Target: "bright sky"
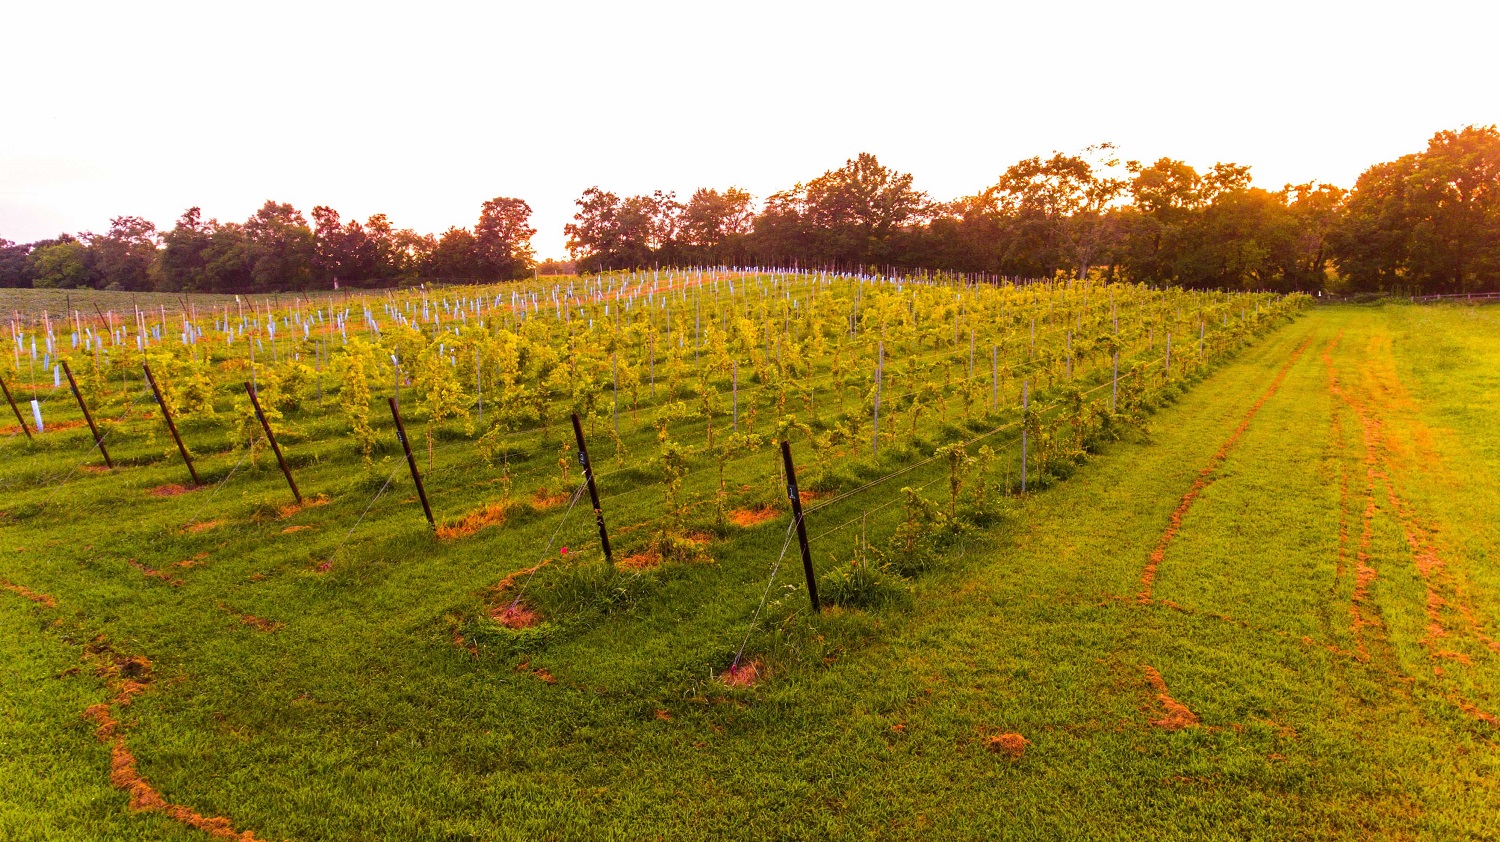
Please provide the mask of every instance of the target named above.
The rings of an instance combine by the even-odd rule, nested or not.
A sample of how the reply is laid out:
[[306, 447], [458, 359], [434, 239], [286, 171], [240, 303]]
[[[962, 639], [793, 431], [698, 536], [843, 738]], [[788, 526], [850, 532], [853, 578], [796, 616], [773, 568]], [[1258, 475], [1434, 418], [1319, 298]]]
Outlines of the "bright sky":
[[104, 231], [114, 215], [141, 215], [167, 229], [189, 205], [221, 219], [242, 221], [267, 199], [333, 206], [347, 218], [386, 212], [397, 226], [438, 233], [451, 225], [472, 226], [485, 199], [504, 194], [530, 202], [539, 255], [561, 257], [575, 198], [592, 184], [621, 194], [740, 185], [760, 198], [839, 165], [862, 150], [916, 177], [917, 186], [942, 200], [977, 192], [1018, 159], [1110, 140], [1129, 158], [1177, 157], [1201, 168], [1220, 160], [1249, 164], [1262, 187], [1316, 179], [1349, 186], [1367, 165], [1421, 149], [1437, 129], [1500, 122], [1493, 35], [1500, 30], [1500, 3], [1259, 2], [1238, 4], [1141, 2], [977, 2], [531, 3], [71, 3], [16, 0], [7, 6], [0, 66], [7, 102], [0, 128], [0, 237], [22, 242], [79, 230]]

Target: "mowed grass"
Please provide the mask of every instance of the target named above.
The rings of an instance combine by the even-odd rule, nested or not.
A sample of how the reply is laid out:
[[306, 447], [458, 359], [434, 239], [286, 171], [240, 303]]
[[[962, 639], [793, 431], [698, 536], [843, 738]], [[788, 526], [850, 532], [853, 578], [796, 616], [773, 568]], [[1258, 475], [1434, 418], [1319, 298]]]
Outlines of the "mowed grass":
[[[28, 502], [0, 521], [0, 579], [56, 598], [54, 609], [1, 589], [0, 837], [19, 839], [202, 839], [110, 786], [110, 751], [81, 714], [109, 691], [82, 659], [95, 637], [153, 662], [151, 687], [118, 713], [141, 774], [167, 799], [266, 839], [797, 838], [1489, 838], [1500, 834], [1500, 729], [1481, 718], [1500, 711], [1500, 576], [1493, 567], [1499, 462], [1496, 310], [1397, 307], [1316, 309], [1243, 352], [1151, 419], [1148, 434], [1112, 445], [1063, 483], [1019, 502], [1001, 526], [955, 545], [901, 605], [808, 616], [793, 547], [749, 652], [771, 668], [768, 678], [744, 690], [714, 680], [740, 643], [785, 533], [785, 515], [714, 544], [715, 564], [673, 565], [640, 577], [602, 578], [587, 516], [575, 512], [559, 536], [589, 563], [535, 585], [553, 621], [535, 631], [483, 639], [477, 656], [454, 643], [455, 617], [474, 615], [485, 587], [542, 559], [557, 511], [434, 546], [404, 483], [382, 501], [328, 574], [314, 572], [368, 498], [277, 515], [285, 490], [270, 463], [210, 494], [150, 498], [145, 489], [180, 480], [181, 466], [163, 457], [111, 474], [77, 473], [57, 488], [66, 506]], [[73, 432], [33, 452], [10, 440], [1, 470], [55, 480], [85, 456], [86, 440]], [[1215, 465], [1164, 551], [1148, 601], [1140, 600], [1142, 570], [1202, 468]], [[298, 475], [309, 492], [334, 485], [344, 467], [307, 460]], [[988, 739], [1006, 733], [1026, 739], [1022, 756], [991, 750]], [[1186, 706], [1198, 724], [1168, 729], [1169, 702]], [[846, 560], [849, 531], [825, 539]], [[180, 527], [210, 517], [222, 523], [198, 534]], [[269, 631], [245, 623], [245, 614], [281, 624]], [[145, 575], [131, 559], [181, 583]], [[1249, 414], [1243, 434], [1213, 462]]]

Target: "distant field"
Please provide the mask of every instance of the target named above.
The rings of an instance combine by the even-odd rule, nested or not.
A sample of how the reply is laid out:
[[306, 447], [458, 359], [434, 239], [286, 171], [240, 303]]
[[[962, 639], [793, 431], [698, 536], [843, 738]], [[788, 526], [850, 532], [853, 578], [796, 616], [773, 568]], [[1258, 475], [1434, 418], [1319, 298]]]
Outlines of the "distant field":
[[[132, 312], [136, 307], [149, 311], [158, 311], [160, 307], [176, 310], [189, 301], [201, 307], [207, 306], [232, 307], [236, 304], [236, 295], [158, 293], [154, 292], [130, 292], [84, 289], [2, 289], [0, 293], [7, 320], [16, 312], [29, 322], [40, 319], [45, 311], [55, 318], [60, 318], [61, 314], [76, 310], [82, 313], [85, 318], [93, 318], [100, 310], [113, 310], [119, 312]], [[252, 300], [260, 301], [271, 297], [243, 295], [239, 297], [247, 304]]]
[[8, 320], [17, 312], [28, 321], [39, 320], [45, 310], [55, 318], [71, 309], [80, 311], [85, 317], [94, 317], [99, 311], [133, 312], [134, 308], [154, 312], [179, 310], [188, 301], [198, 308], [246, 306], [250, 307], [272, 302], [274, 306], [287, 306], [297, 299], [327, 301], [331, 299], [342, 301], [350, 296], [366, 295], [377, 298], [385, 294], [386, 290], [363, 290], [347, 287], [343, 289], [271, 294], [187, 294], [160, 292], [133, 292], [86, 289], [20, 289], [0, 288], [0, 301], [4, 302], [2, 315]]
[[[198, 303], [204, 336], [185, 347], [170, 310], [153, 365], [170, 374], [182, 430], [205, 484], [196, 491], [121, 342], [113, 358], [68, 350], [118, 468], [106, 472], [67, 390], [21, 366], [17, 399], [39, 398], [50, 429], [30, 444], [6, 415], [0, 470], [0, 837], [8, 839], [194, 839], [234, 832], [258, 839], [811, 838], [1485, 838], [1500, 835], [1500, 583], [1492, 524], [1500, 521], [1500, 310], [1453, 307], [1293, 307], [1270, 300], [1116, 288], [979, 291], [740, 277], [733, 292], [699, 278], [641, 297], [614, 328], [622, 298], [578, 296], [570, 313], [540, 285], [525, 328], [507, 288], [457, 291], [466, 313], [407, 295], [396, 320], [371, 296], [382, 340], [402, 359], [401, 405], [442, 536], [428, 531], [385, 405], [397, 373], [373, 352], [362, 377], [376, 443], [367, 463], [351, 430], [347, 352], [330, 319], [298, 314], [255, 351], [261, 396], [284, 404], [275, 423], [307, 505], [298, 505], [245, 415], [248, 344]], [[771, 439], [793, 441], [825, 608], [811, 614]], [[565, 417], [581, 406], [618, 564], [604, 566]], [[884, 355], [880, 455], [871, 455], [873, 372]], [[490, 387], [480, 423], [469, 355]], [[528, 338], [503, 384], [509, 330]], [[1021, 430], [1027, 430], [1028, 494], [1020, 495]], [[731, 444], [736, 422], [765, 440]], [[365, 341], [357, 303], [347, 335]], [[457, 406], [472, 418], [431, 419]]]

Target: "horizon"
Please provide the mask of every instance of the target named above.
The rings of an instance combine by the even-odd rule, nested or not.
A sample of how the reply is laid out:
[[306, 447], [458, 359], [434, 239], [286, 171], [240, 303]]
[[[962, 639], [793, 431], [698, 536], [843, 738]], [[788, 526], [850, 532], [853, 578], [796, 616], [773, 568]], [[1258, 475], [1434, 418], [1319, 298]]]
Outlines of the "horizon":
[[[481, 203], [494, 196], [519, 197], [532, 206], [537, 257], [568, 260], [563, 231], [583, 190], [592, 186], [623, 195], [739, 186], [762, 200], [869, 151], [939, 201], [974, 194], [1018, 160], [1112, 141], [1123, 159], [1178, 158], [1202, 170], [1219, 161], [1247, 164], [1258, 187], [1317, 181], [1348, 188], [1366, 167], [1420, 150], [1437, 130], [1500, 123], [1500, 104], [1487, 93], [1482, 38], [1500, 19], [1500, 9], [1464, 3], [1429, 4], [1419, 19], [1360, 7], [1357, 19], [1341, 20], [1340, 6], [1278, 3], [1249, 14], [1205, 15], [1187, 4], [1151, 3], [1127, 9], [1087, 3], [1056, 10], [980, 10], [948, 3], [917, 14], [835, 5], [812, 9], [783, 3], [752, 18], [670, 4], [502, 10], [449, 3], [418, 19], [385, 12], [346, 21], [338, 10], [313, 9], [293, 27], [280, 23], [290, 4], [274, 4], [253, 20], [176, 4], [154, 4], [149, 10], [102, 8], [60, 30], [45, 9], [21, 9], [16, 24], [34, 35], [0, 59], [22, 108], [21, 128], [0, 142], [0, 237], [22, 242], [82, 231], [104, 232], [114, 216], [143, 216], [165, 231], [190, 206], [223, 221], [243, 221], [267, 200], [291, 203], [306, 215], [318, 204], [360, 220], [385, 212], [396, 226], [439, 235], [450, 226], [473, 228]], [[89, 91], [106, 68], [113, 79], [167, 79], [155, 90], [76, 98], [57, 91]], [[1272, 45], [1288, 36], [1323, 49], [1288, 60]], [[942, 77], [966, 83], [933, 87], [923, 71], [933, 54], [945, 63]], [[212, 35], [227, 25], [247, 30], [231, 44], [214, 45]], [[492, 61], [488, 46], [498, 37], [508, 61]], [[554, 37], [505, 39], [516, 27]], [[805, 50], [803, 45], [845, 43], [860, 49]], [[1059, 34], [1048, 38], [1004, 38], [1039, 31]], [[91, 61], [58, 63], [56, 57], [81, 54]], [[1125, 62], [1096, 58], [1125, 52]]]

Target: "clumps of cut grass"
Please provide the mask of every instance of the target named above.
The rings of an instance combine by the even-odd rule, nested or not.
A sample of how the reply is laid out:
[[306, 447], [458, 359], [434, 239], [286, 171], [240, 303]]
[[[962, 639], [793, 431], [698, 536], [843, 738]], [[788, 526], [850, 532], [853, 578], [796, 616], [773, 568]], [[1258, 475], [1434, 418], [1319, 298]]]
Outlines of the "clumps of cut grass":
[[46, 594], [37, 592], [22, 586], [14, 584], [6, 580], [0, 578], [0, 587], [11, 591], [35, 603], [42, 605], [47, 608], [55, 608], [57, 603], [54, 598]]
[[1001, 755], [1012, 761], [1020, 760], [1024, 755], [1029, 742], [1020, 733], [1003, 733], [988, 737], [984, 743], [986, 750], [994, 754]]
[[1165, 712], [1162, 718], [1152, 720], [1152, 724], [1167, 730], [1181, 730], [1199, 725], [1199, 719], [1187, 706], [1178, 701], [1169, 694], [1164, 680], [1158, 671], [1149, 665], [1143, 665], [1143, 669], [1149, 682]]
[[469, 537], [488, 527], [500, 525], [506, 522], [510, 506], [505, 503], [493, 503], [468, 513], [454, 523], [441, 525], [436, 528], [438, 539], [448, 540]]
[[776, 508], [769, 506], [758, 506], [754, 507], [734, 510], [728, 516], [729, 523], [741, 528], [749, 528], [776, 518], [779, 513]]
[[539, 487], [533, 495], [531, 501], [534, 508], [540, 510], [551, 509], [568, 501], [569, 495], [564, 492], [552, 493], [545, 487]]

